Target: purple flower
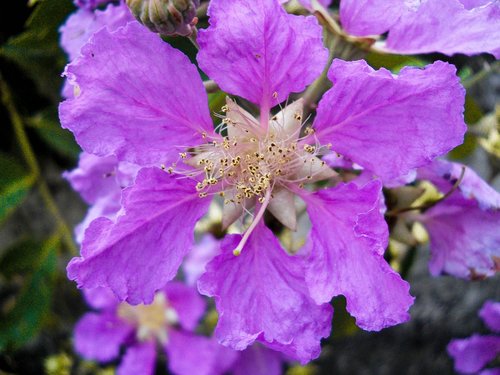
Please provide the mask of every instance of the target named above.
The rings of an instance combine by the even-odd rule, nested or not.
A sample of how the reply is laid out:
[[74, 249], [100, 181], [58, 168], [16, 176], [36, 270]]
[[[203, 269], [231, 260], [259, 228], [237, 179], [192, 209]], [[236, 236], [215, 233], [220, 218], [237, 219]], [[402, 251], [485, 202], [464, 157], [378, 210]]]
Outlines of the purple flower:
[[[478, 335], [477, 334], [465, 339], [453, 339], [448, 346], [448, 353], [453, 357], [455, 364], [455, 370], [460, 373], [467, 374], [496, 375], [500, 373], [500, 368], [483, 369], [487, 364], [495, 359], [500, 353], [500, 335]], [[487, 301], [483, 306], [479, 314], [488, 327], [494, 332], [500, 334], [500, 303], [497, 302]]]
[[116, 359], [119, 355], [121, 347], [125, 347], [126, 351], [118, 368], [118, 375], [153, 374], [156, 361], [157, 347], [166, 352], [170, 371], [177, 375], [205, 374], [209, 375], [222, 373], [215, 370], [219, 364], [217, 357], [227, 356], [229, 361], [234, 361], [235, 355], [209, 338], [195, 334], [194, 330], [205, 309], [205, 303], [195, 290], [177, 282], [171, 282], [156, 294], [152, 304], [132, 306], [126, 303], [120, 303], [109, 289], [99, 288], [84, 291], [88, 304], [98, 311], [85, 314], [75, 327], [74, 338], [75, 350], [85, 358], [102, 362], [106, 362]]
[[112, 0], [74, 0], [73, 2], [77, 7], [89, 10], [93, 10], [99, 6], [114, 1]]
[[429, 233], [430, 241], [430, 247], [432, 256], [429, 264], [431, 273], [435, 275], [445, 273], [464, 278], [480, 278], [494, 275], [500, 268], [500, 234], [498, 227], [500, 220], [500, 194], [493, 189], [470, 169], [457, 163], [452, 163], [442, 160], [436, 160], [430, 166], [419, 170], [419, 178], [429, 180], [444, 194], [448, 193], [461, 176], [462, 168], [465, 168], [465, 173], [456, 190], [448, 197], [420, 215], [420, 219]]
[[[243, 234], [225, 237], [220, 254], [211, 260], [199, 282], [200, 291], [214, 297], [220, 317], [215, 334], [223, 344], [241, 350], [257, 341], [304, 363], [320, 355], [320, 339], [329, 335], [332, 312], [329, 300], [340, 293], [346, 296], [348, 309], [364, 329], [375, 330], [406, 321], [412, 300], [407, 283], [384, 262], [383, 253], [388, 239], [387, 227], [380, 210], [381, 182], [371, 182], [362, 186], [342, 183], [312, 194], [303, 185], [337, 175], [318, 157], [333, 149], [382, 179], [394, 179], [426, 164], [461, 143], [465, 129], [462, 116], [464, 93], [453, 67], [440, 61], [423, 69], [405, 68], [398, 77], [385, 70], [375, 71], [362, 61], [350, 62], [335, 60], [328, 74], [335, 86], [322, 97], [313, 126], [301, 136], [303, 100], [296, 100], [274, 116], [270, 110], [293, 92], [300, 92], [322, 72], [328, 56], [321, 40], [321, 30], [315, 18], [287, 14], [277, 1], [212, 0], [209, 7], [210, 27], [199, 32], [198, 64], [225, 92], [242, 97], [260, 108], [258, 119], [228, 98], [223, 119], [217, 130], [228, 131], [225, 137], [214, 131], [208, 109], [206, 93], [196, 67], [184, 55], [134, 22], [114, 32], [102, 28], [82, 49], [82, 55], [67, 67], [66, 74], [80, 89], [80, 95], [61, 104], [60, 116], [63, 126], [71, 130], [85, 151], [142, 166], [133, 185], [122, 192], [122, 209], [115, 219], [99, 218], [93, 221], [85, 233], [80, 258], [74, 258], [68, 266], [68, 276], [82, 288], [109, 287], [119, 298], [134, 304], [153, 301], [154, 292], [171, 280], [194, 243], [194, 226], [207, 210], [210, 196], [218, 195], [224, 198], [223, 223], [227, 226], [253, 209], [253, 221]], [[288, 254], [261, 220], [266, 209], [291, 230], [296, 226], [295, 198], [298, 194], [308, 204], [307, 210], [313, 226], [305, 249], [298, 255]]]
[[377, 35], [389, 32], [384, 48], [395, 53], [413, 54], [439, 52], [449, 55], [460, 53], [470, 55], [487, 52], [498, 58], [500, 54], [500, 5], [498, 1], [478, 0], [414, 0], [410, 1], [396, 0], [375, 1], [361, 0], [342, 0], [340, 6], [340, 19], [345, 30], [351, 34], [359, 36]]

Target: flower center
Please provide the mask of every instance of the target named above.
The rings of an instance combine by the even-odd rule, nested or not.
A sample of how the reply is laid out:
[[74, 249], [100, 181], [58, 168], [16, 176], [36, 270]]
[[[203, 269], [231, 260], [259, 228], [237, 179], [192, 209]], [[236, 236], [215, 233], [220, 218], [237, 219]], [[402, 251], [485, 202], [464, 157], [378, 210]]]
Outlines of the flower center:
[[152, 304], [148, 305], [142, 305], [133, 306], [126, 303], [120, 304], [118, 308], [118, 316], [127, 321], [136, 327], [137, 337], [138, 341], [146, 341], [155, 339], [164, 345], [168, 340], [168, 327], [178, 323], [178, 316], [175, 310], [170, 306], [164, 293], [160, 292], [156, 294]]

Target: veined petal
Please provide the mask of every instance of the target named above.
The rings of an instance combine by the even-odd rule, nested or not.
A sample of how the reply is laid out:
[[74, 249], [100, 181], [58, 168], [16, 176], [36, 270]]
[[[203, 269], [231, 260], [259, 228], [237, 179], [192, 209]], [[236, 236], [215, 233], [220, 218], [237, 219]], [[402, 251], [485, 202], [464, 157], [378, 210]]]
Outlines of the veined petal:
[[144, 375], [153, 375], [154, 371], [156, 356], [157, 356], [155, 343], [151, 341], [151, 342], [138, 343], [128, 348], [120, 364], [117, 369], [117, 375], [135, 375], [139, 374]]
[[303, 259], [286, 253], [272, 233], [263, 224], [259, 224], [250, 237], [240, 256], [234, 256], [233, 251], [242, 236], [230, 236], [223, 243], [222, 254], [213, 259], [207, 266], [207, 270], [198, 283], [200, 293], [214, 297], [220, 318], [216, 330], [216, 336], [223, 345], [230, 346], [237, 350], [242, 350], [257, 340], [271, 346], [304, 363], [318, 356], [320, 352], [320, 339], [329, 335], [331, 324], [332, 310], [329, 304], [318, 305], [310, 298], [304, 280]]
[[315, 124], [318, 139], [324, 144], [331, 143], [333, 149], [386, 181], [405, 175], [414, 168], [428, 164], [436, 157], [449, 151], [456, 146], [462, 143], [466, 127], [463, 120], [464, 90], [460, 83], [453, 66], [439, 61], [423, 69], [404, 68], [397, 77], [384, 69], [375, 71], [363, 61], [347, 62], [335, 59], [328, 74], [334, 85], [323, 97], [319, 104]]
[[197, 290], [180, 282], [170, 282], [165, 286], [164, 290], [167, 297], [167, 300], [170, 305], [176, 312], [179, 318], [180, 325], [185, 329], [193, 332], [205, 311], [206, 305], [202, 297], [197, 291]]
[[[398, 53], [413, 54], [439, 52], [449, 55], [460, 53], [470, 55], [487, 52], [498, 58], [500, 57], [500, 4], [495, 0], [487, 4], [473, 8], [467, 8], [458, 0], [429, 0], [421, 3], [417, 10], [409, 10], [405, 12], [397, 23], [391, 28], [386, 42], [387, 48]], [[467, 4], [468, 7], [479, 4]]]
[[500, 334], [500, 302], [486, 301], [481, 309], [479, 313], [480, 316], [488, 327], [493, 331]]
[[113, 314], [108, 312], [100, 314], [96, 313], [87, 313], [80, 320], [75, 327], [74, 336], [74, 344], [76, 352], [83, 356], [84, 358], [104, 362], [114, 359], [119, 355], [120, 347], [133, 332], [133, 327], [121, 320]]
[[328, 54], [322, 43], [322, 31], [315, 17], [306, 17], [287, 14], [277, 0], [212, 0], [209, 7], [210, 25], [208, 29], [200, 31], [198, 38], [200, 49], [198, 60], [201, 68], [226, 92], [240, 96], [267, 109], [286, 99], [291, 92], [300, 92], [320, 74], [326, 63]]
[[456, 371], [467, 373], [475, 373], [479, 371], [497, 356], [500, 352], [500, 337], [491, 335], [487, 336], [473, 335], [472, 337], [465, 339], [457, 339], [451, 341], [447, 348], [449, 354], [454, 358]]
[[157, 168], [147, 168], [140, 171], [135, 185], [124, 191], [123, 204], [125, 213], [117, 218], [115, 222], [105, 218], [96, 219], [86, 231], [82, 249], [82, 257], [73, 259], [68, 266], [68, 278], [77, 281], [79, 287], [92, 288], [103, 286], [111, 288], [119, 298], [132, 304], [151, 303], [155, 292], [161, 288], [174, 277], [183, 258], [190, 249], [194, 241], [193, 233], [195, 224], [208, 208], [209, 200], [198, 198], [192, 181], [185, 179], [178, 179]]
[[409, 293], [409, 285], [388, 265], [383, 256], [388, 234], [387, 227], [379, 207], [381, 184], [378, 180], [359, 188], [354, 184], [341, 184], [336, 187], [320, 191], [312, 195], [303, 195], [312, 224], [308, 247], [310, 251], [306, 273], [306, 280], [312, 296], [318, 303], [329, 302], [332, 297], [343, 294], [347, 299], [347, 310], [356, 318], [357, 325], [366, 330], [377, 330], [407, 321], [409, 317], [408, 310], [413, 303], [413, 298]]
[[213, 128], [208, 109], [206, 93], [196, 68], [182, 53], [161, 40], [159, 36], [151, 32], [136, 22], [132, 22], [112, 33], [104, 28], [96, 33], [82, 49], [82, 55], [66, 67], [66, 76], [80, 88], [80, 95], [60, 104], [60, 117], [62, 126], [72, 131], [84, 151], [103, 156], [113, 154], [121, 161], [126, 160], [143, 166], [153, 164], [157, 165], [175, 162], [185, 147], [203, 143], [201, 132], [211, 132]]

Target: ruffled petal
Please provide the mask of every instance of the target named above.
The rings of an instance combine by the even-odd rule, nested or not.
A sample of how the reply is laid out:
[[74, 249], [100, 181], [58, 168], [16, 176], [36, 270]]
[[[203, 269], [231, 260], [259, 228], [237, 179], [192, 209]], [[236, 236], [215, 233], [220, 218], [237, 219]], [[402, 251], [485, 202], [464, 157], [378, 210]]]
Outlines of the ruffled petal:
[[162, 41], [158, 35], [152, 33], [136, 22], [132, 22], [112, 33], [104, 28], [95, 34], [82, 49], [82, 55], [66, 68], [66, 76], [79, 87], [81, 94], [60, 104], [60, 119], [63, 127], [72, 131], [80, 145], [85, 151], [102, 156], [113, 154], [121, 161], [126, 160], [140, 165], [167, 164], [177, 161], [179, 152], [187, 147], [203, 143], [202, 132], [211, 132], [213, 128], [208, 109], [206, 93], [196, 67], [181, 52]]
[[169, 331], [169, 341], [165, 347], [168, 359], [168, 366], [170, 371], [176, 375], [191, 375], [195, 374], [204, 375], [210, 375], [217, 374], [214, 370], [216, 367], [216, 363], [219, 347], [218, 343], [208, 338], [191, 333], [175, 330]]
[[451, 65], [439, 61], [423, 69], [411, 68], [404, 68], [398, 77], [383, 69], [375, 71], [363, 61], [347, 62], [335, 59], [328, 74], [334, 85], [323, 97], [319, 104], [315, 124], [318, 139], [324, 144], [331, 143], [333, 149], [386, 181], [408, 174], [414, 168], [428, 164], [436, 157], [449, 151], [456, 146], [462, 143], [466, 127], [463, 120], [464, 90], [455, 74], [456, 69]]
[[123, 191], [123, 205], [125, 213], [118, 217], [115, 222], [105, 218], [99, 218], [92, 223], [85, 233], [82, 249], [82, 257], [73, 259], [68, 266], [68, 277], [78, 283], [79, 287], [92, 288], [103, 286], [111, 288], [119, 298], [132, 304], [151, 303], [155, 292], [161, 288], [174, 277], [183, 258], [190, 249], [194, 241], [193, 234], [194, 226], [198, 220], [208, 209], [209, 200], [198, 198], [193, 182], [187, 179], [178, 179], [157, 168], [147, 168], [140, 171], [134, 186]]
[[242, 350], [257, 340], [269, 345], [304, 363], [318, 356], [320, 352], [320, 339], [329, 335], [331, 327], [332, 308], [329, 304], [317, 305], [309, 296], [304, 280], [303, 259], [289, 255], [283, 250], [271, 231], [260, 223], [250, 237], [240, 256], [234, 256], [232, 252], [242, 236], [230, 236], [223, 243], [222, 254], [213, 259], [207, 266], [207, 271], [199, 280], [198, 284], [200, 292], [208, 296], [215, 297], [216, 306], [220, 317], [215, 334], [223, 345], [230, 346], [237, 350]]
[[366, 330], [377, 330], [407, 321], [409, 317], [408, 310], [414, 299], [409, 293], [409, 284], [393, 271], [384, 259], [383, 254], [387, 241], [387, 226], [381, 213], [379, 202], [381, 187], [380, 181], [374, 181], [361, 188], [352, 183], [348, 184], [341, 184], [334, 188], [320, 191], [312, 195], [303, 195], [312, 225], [308, 246], [311, 250], [306, 275], [306, 280], [312, 296], [318, 302], [329, 302], [332, 297], [343, 294], [347, 299], [347, 310], [356, 318], [357, 325]]
[[120, 364], [117, 369], [117, 375], [153, 375], [157, 356], [155, 343], [152, 341], [150, 342], [139, 343], [128, 348]]
[[485, 336], [473, 335], [471, 338], [452, 340], [447, 348], [448, 352], [453, 358], [455, 362], [455, 370], [459, 372], [468, 373], [475, 373], [479, 371], [497, 356], [500, 352], [500, 337], [496, 336]]
[[322, 43], [322, 31], [315, 17], [306, 17], [287, 14], [277, 1], [261, 0], [212, 0], [209, 7], [210, 27], [205, 30], [200, 30], [198, 41], [200, 48], [198, 59], [201, 68], [226, 92], [240, 96], [267, 109], [286, 99], [291, 92], [300, 92], [320, 74], [326, 63], [328, 54]]
[[[407, 10], [395, 25], [390, 30], [386, 44], [387, 48], [398, 53], [413, 54], [439, 52], [449, 55], [460, 53], [470, 55], [488, 52], [499, 58], [500, 54], [500, 6], [498, 2], [494, 1], [476, 8], [468, 9], [458, 0], [429, 0], [421, 3], [417, 10]], [[465, 4], [469, 6], [475, 4]]]
[[480, 316], [487, 326], [493, 331], [500, 334], [500, 302], [486, 301], [479, 313]]
[[258, 344], [254, 344], [253, 346], [241, 352], [238, 359], [232, 367], [232, 374], [237, 375], [280, 375], [284, 373], [282, 369], [284, 361], [284, 356], [279, 352], [267, 348]]
[[385, 0], [381, 1], [363, 0], [341, 0], [340, 5], [340, 18], [342, 26], [346, 31], [352, 35], [361, 36], [378, 35], [386, 32], [397, 22], [399, 18], [407, 9], [404, 0]]
[[88, 8], [80, 9], [71, 15], [59, 30], [61, 38], [60, 41], [61, 46], [68, 55], [70, 60], [72, 60], [79, 56], [82, 46], [89, 40], [92, 35], [103, 27], [107, 27], [109, 31], [114, 31], [120, 27], [124, 26], [129, 22], [136, 20], [124, 2], [117, 5], [110, 4], [103, 10], [89, 11]]
[[121, 320], [113, 314], [109, 313], [98, 314], [96, 313], [86, 313], [75, 326], [74, 337], [74, 346], [76, 351], [86, 359], [95, 360], [102, 362], [110, 361], [119, 355], [120, 347], [133, 332], [133, 327]]
[[205, 311], [206, 305], [204, 300], [197, 290], [182, 283], [178, 282], [171, 282], [166, 285], [164, 289], [168, 302], [178, 315], [180, 325], [185, 329], [193, 332]]

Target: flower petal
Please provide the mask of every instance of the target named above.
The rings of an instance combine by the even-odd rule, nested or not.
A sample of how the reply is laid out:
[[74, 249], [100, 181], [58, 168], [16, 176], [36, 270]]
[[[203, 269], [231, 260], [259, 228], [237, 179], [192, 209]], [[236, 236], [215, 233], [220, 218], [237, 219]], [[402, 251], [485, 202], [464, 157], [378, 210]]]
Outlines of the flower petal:
[[283, 354], [258, 344], [255, 344], [241, 352], [238, 359], [232, 368], [232, 373], [235, 375], [280, 375], [284, 373], [282, 369], [284, 360]]
[[140, 171], [135, 185], [124, 191], [123, 202], [125, 213], [117, 218], [115, 222], [105, 218], [96, 219], [86, 231], [82, 249], [82, 257], [73, 259], [68, 266], [68, 277], [78, 282], [79, 287], [92, 288], [101, 286], [110, 287], [119, 298], [132, 304], [151, 303], [155, 292], [161, 288], [174, 277], [183, 258], [190, 249], [194, 241], [193, 234], [195, 224], [206, 211], [210, 202], [205, 199], [199, 199], [192, 181], [185, 179], [178, 179], [157, 168], [147, 168]]
[[196, 68], [187, 57], [136, 22], [132, 22], [112, 33], [105, 29], [96, 33], [82, 49], [82, 55], [66, 68], [66, 76], [80, 88], [80, 95], [60, 104], [60, 117], [62, 126], [72, 131], [84, 151], [103, 156], [113, 154], [120, 160], [127, 160], [140, 165], [170, 163], [175, 162], [184, 147], [204, 143], [201, 132], [211, 132], [213, 128], [208, 109], [206, 93]]
[[93, 313], [86, 313], [75, 326], [74, 337], [74, 344], [76, 352], [83, 356], [84, 358], [104, 362], [114, 359], [119, 355], [120, 347], [133, 332], [133, 328], [125, 322], [121, 320], [112, 313], [105, 313], [101, 314]]
[[460, 83], [453, 66], [439, 61], [423, 69], [411, 68], [404, 68], [397, 77], [384, 69], [375, 71], [363, 61], [347, 62], [335, 59], [328, 74], [334, 85], [323, 97], [319, 105], [315, 122], [317, 136], [323, 144], [331, 143], [333, 149], [386, 181], [406, 174], [414, 168], [428, 164], [437, 156], [445, 153], [462, 143], [466, 127], [463, 120], [464, 90]]
[[210, 234], [205, 234], [202, 238], [200, 242], [196, 244], [188, 255], [183, 263], [183, 268], [187, 284], [191, 286], [195, 285], [200, 276], [205, 272], [205, 268], [208, 262], [217, 255], [220, 253], [220, 241], [216, 239]]
[[303, 277], [303, 259], [286, 254], [270, 230], [260, 223], [250, 237], [240, 256], [234, 256], [232, 252], [242, 236], [230, 236], [223, 243], [222, 254], [213, 259], [207, 266], [207, 270], [197, 283], [202, 294], [214, 297], [220, 318], [216, 330], [216, 335], [223, 345], [230, 346], [237, 350], [242, 350], [257, 340], [273, 347], [305, 363], [320, 355], [320, 338], [328, 336], [331, 326], [332, 309], [328, 304], [317, 306], [309, 296]]
[[485, 336], [473, 335], [471, 338], [452, 340], [447, 348], [449, 354], [454, 358], [455, 364], [455, 370], [459, 372], [470, 373], [475, 373], [479, 371], [497, 356], [500, 352], [500, 337], [491, 335], [489, 336]]
[[334, 188], [320, 191], [313, 195], [303, 195], [312, 225], [308, 246], [311, 250], [305, 277], [312, 296], [318, 302], [329, 302], [332, 297], [342, 294], [347, 298], [347, 310], [356, 318], [357, 325], [366, 330], [377, 330], [407, 321], [409, 317], [408, 310], [413, 303], [413, 298], [409, 293], [409, 285], [395, 272], [390, 267], [384, 259], [383, 254], [387, 241], [387, 226], [380, 211], [379, 202], [381, 183], [376, 180], [359, 189], [354, 183], [341, 184]]
[[468, 9], [458, 0], [429, 0], [421, 3], [418, 9], [405, 12], [397, 23], [391, 28], [386, 42], [387, 48], [398, 53], [411, 54], [417, 54], [435, 52], [439, 52], [449, 55], [460, 53], [470, 55], [488, 52], [499, 58], [500, 54], [500, 5], [494, 1], [480, 7]]
[[[326, 63], [328, 54], [322, 43], [322, 31], [315, 17], [306, 17], [287, 14], [276, 0], [212, 0], [209, 7], [210, 27], [200, 31], [198, 38], [200, 49], [198, 60], [201, 68], [226, 92], [240, 96], [267, 109], [285, 100], [291, 92], [300, 92], [320, 74]], [[272, 96], [277, 92], [277, 98]]]
[[340, 5], [340, 18], [342, 26], [346, 31], [352, 35], [361, 36], [377, 35], [382, 34], [389, 30], [391, 26], [395, 24], [406, 9], [405, 1], [399, 0], [386, 0], [382, 1], [362, 0], [341, 0]]
[[176, 312], [179, 318], [179, 322], [183, 328], [193, 332], [205, 311], [206, 305], [204, 300], [200, 294], [198, 293], [196, 289], [189, 287], [180, 282], [171, 282], [166, 285], [164, 289], [168, 302]]
[[98, 288], [88, 289], [83, 289], [83, 293], [86, 301], [88, 305], [95, 309], [113, 310], [118, 305], [119, 301], [111, 290], [107, 288], [99, 287]]
[[479, 313], [480, 316], [488, 327], [493, 331], [500, 334], [500, 302], [486, 301]]
[[139, 374], [144, 375], [153, 375], [157, 356], [155, 343], [152, 341], [150, 342], [139, 343], [128, 348], [117, 370], [117, 375], [135, 375]]

